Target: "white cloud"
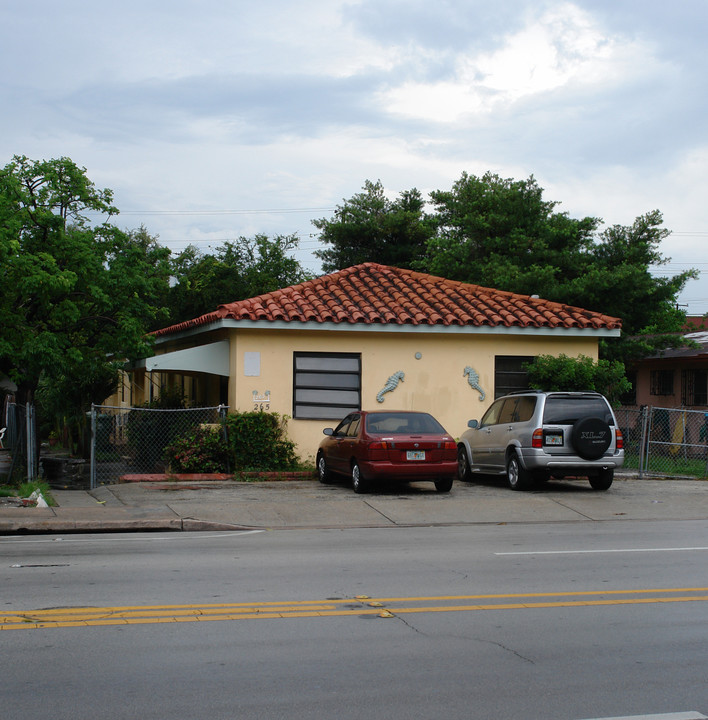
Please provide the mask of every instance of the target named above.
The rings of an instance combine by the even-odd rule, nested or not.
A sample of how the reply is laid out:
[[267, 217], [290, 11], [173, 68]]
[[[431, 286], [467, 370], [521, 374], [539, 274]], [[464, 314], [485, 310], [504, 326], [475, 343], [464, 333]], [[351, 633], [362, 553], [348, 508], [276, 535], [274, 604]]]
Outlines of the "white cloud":
[[441, 122], [455, 122], [470, 114], [488, 114], [504, 108], [521, 99], [572, 86], [574, 91], [583, 86], [617, 84], [641, 67], [645, 73], [648, 65], [655, 65], [642, 45], [619, 35], [612, 35], [602, 30], [589, 13], [570, 3], [565, 3], [529, 21], [525, 27], [509, 36], [494, 51], [475, 54], [473, 50], [457, 58], [453, 78], [434, 82], [407, 81], [400, 86], [381, 93], [382, 101], [391, 113]]
[[[415, 186], [423, 192], [448, 189], [464, 170], [478, 176], [489, 170], [514, 179], [535, 175], [551, 200], [574, 216], [592, 215], [626, 225], [641, 213], [658, 207], [675, 234], [665, 252], [677, 261], [702, 259], [708, 230], [708, 137], [704, 120], [708, 109], [707, 47], [701, 31], [708, 19], [708, 5], [643, 0], [638, 14], [636, 0], [517, 0], [497, 4], [477, 0], [325, 0], [237, 2], [230, 0], [174, 0], [168, 8], [155, 0], [125, 0], [117, 7], [81, 0], [4, 0], [0, 5], [0, 56], [12, 70], [0, 78], [4, 112], [0, 116], [0, 166], [17, 153], [36, 159], [67, 156], [86, 168], [95, 184], [114, 189], [121, 227], [144, 225], [175, 250], [192, 241], [215, 243], [242, 235], [300, 233], [305, 254], [315, 248], [311, 220], [360, 191], [365, 179], [381, 180], [390, 195]], [[321, 208], [313, 212], [253, 213], [249, 210]], [[214, 214], [186, 214], [191, 209]]]

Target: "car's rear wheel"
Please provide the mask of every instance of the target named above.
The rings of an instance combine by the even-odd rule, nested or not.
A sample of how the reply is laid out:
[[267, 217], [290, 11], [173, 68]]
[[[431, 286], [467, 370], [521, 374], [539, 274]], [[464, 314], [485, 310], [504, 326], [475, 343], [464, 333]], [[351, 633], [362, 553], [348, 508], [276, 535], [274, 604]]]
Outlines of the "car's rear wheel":
[[355, 493], [366, 493], [368, 490], [368, 483], [362, 475], [359, 467], [357, 462], [355, 460], [352, 465], [352, 485]]
[[522, 467], [516, 454], [511, 454], [507, 461], [507, 478], [509, 485], [512, 490], [525, 490], [529, 488], [531, 484], [531, 476], [528, 471]]
[[471, 469], [467, 452], [464, 446], [460, 446], [458, 449], [458, 476], [460, 480], [470, 482], [472, 478], [471, 475]]
[[614, 473], [613, 469], [602, 469], [598, 475], [589, 477], [590, 484], [593, 489], [599, 491], [604, 491], [609, 489], [613, 483]]
[[331, 475], [324, 456], [321, 452], [318, 456], [317, 465], [318, 478], [321, 483], [328, 483], [331, 479]]
[[435, 480], [435, 487], [437, 492], [442, 493], [446, 493], [450, 491], [452, 487], [453, 483], [453, 477], [446, 477]]

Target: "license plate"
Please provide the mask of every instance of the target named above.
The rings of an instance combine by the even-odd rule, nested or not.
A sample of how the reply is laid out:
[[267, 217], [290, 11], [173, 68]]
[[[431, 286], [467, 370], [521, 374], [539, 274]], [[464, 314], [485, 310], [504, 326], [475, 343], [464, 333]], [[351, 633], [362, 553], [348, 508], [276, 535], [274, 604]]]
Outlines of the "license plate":
[[407, 460], [412, 461], [416, 461], [425, 460], [425, 451], [407, 451]]
[[547, 435], [545, 438], [545, 444], [553, 446], [563, 446], [563, 435]]

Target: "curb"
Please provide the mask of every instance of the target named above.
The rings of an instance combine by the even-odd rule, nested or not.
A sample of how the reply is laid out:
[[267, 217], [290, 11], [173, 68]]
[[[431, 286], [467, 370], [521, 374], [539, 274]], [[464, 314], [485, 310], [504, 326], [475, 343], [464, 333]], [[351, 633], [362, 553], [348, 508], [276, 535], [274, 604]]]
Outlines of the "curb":
[[7, 520], [0, 521], [0, 535], [27, 535], [85, 533], [99, 534], [104, 533], [135, 532], [164, 532], [245, 531], [263, 528], [257, 528], [198, 520], [189, 518], [180, 518], [160, 520], [118, 520], [82, 521], [62, 520], [57, 518], [34, 520], [29, 519]]
[[315, 471], [245, 471], [230, 474], [226, 473], [161, 473], [139, 474], [124, 474], [119, 477], [118, 483], [181, 482], [231, 481], [238, 482], [259, 480], [266, 481], [291, 481], [312, 480], [316, 479]]

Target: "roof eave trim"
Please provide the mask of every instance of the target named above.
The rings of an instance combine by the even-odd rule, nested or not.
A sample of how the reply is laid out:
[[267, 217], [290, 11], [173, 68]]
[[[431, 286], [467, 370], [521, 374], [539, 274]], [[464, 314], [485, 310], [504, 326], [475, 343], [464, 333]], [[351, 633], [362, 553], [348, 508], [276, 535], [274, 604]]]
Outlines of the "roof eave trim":
[[621, 329], [566, 327], [537, 327], [473, 325], [383, 324], [319, 322], [311, 321], [304, 322], [235, 320], [230, 318], [224, 318], [215, 322], [155, 338], [155, 344], [160, 344], [188, 338], [205, 333], [223, 329], [236, 330], [240, 329], [259, 330], [374, 333], [387, 334], [433, 334], [452, 335], [485, 334], [540, 336], [587, 337], [603, 338], [620, 337]]

